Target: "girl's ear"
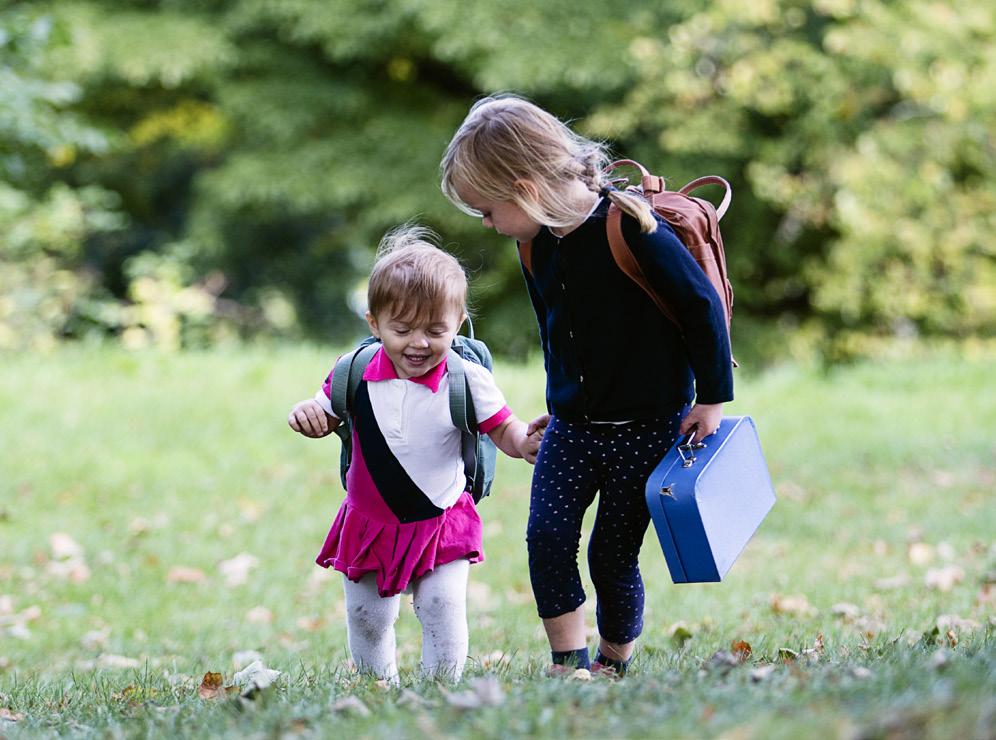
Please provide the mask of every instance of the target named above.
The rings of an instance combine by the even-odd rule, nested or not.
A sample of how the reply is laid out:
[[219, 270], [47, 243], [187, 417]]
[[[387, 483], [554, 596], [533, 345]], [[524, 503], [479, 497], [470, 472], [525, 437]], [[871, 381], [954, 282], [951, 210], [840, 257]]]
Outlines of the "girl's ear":
[[534, 202], [538, 202], [539, 198], [539, 194], [538, 189], [533, 181], [523, 178], [521, 178], [513, 182], [513, 186], [519, 195]]
[[370, 328], [372, 335], [378, 339], [380, 339], [378, 326], [376, 318], [368, 310], [365, 314], [365, 317]]

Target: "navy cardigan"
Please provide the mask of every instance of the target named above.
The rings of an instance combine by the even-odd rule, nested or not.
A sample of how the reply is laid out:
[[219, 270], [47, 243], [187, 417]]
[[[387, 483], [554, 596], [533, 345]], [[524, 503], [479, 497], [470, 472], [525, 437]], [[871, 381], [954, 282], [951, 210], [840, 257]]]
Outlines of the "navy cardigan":
[[660, 217], [655, 233], [641, 234], [637, 220], [623, 213], [622, 233], [651, 285], [673, 306], [684, 325], [684, 337], [637, 284], [622, 272], [612, 257], [608, 241], [606, 223], [609, 201], [603, 198], [587, 221], [561, 239], [543, 227], [533, 241], [531, 256], [532, 275], [522, 266], [532, 304], [538, 319], [547, 376], [547, 405], [550, 413], [571, 422], [647, 419], [669, 415], [693, 399], [707, 405], [733, 400], [733, 383], [730, 346], [723, 307], [711, 284], [670, 227]]

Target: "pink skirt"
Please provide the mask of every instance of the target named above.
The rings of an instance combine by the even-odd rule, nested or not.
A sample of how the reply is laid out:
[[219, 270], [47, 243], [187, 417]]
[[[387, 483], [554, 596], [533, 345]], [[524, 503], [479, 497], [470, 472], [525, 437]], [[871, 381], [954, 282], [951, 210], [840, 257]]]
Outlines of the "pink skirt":
[[471, 563], [483, 562], [482, 525], [470, 494], [465, 491], [453, 506], [437, 517], [412, 523], [384, 522], [360, 511], [347, 500], [342, 504], [316, 561], [318, 565], [344, 573], [350, 580], [357, 581], [369, 573], [375, 573], [379, 593], [383, 598], [405, 591], [410, 582], [430, 572], [437, 566], [461, 559], [469, 559]]

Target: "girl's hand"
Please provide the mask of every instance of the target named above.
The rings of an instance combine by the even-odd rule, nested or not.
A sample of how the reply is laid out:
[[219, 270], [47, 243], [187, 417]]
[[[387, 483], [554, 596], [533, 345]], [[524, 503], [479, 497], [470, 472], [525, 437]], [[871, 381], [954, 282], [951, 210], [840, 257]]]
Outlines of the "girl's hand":
[[300, 402], [294, 406], [288, 417], [288, 424], [295, 431], [309, 438], [320, 438], [328, 435], [337, 425], [338, 420], [331, 418], [315, 399], [308, 399]]
[[536, 461], [541, 444], [543, 432], [542, 428], [530, 434], [526, 434], [520, 442], [519, 451], [522, 457], [529, 463], [534, 465]]
[[682, 422], [679, 431], [682, 436], [694, 430], [695, 434], [695, 439], [700, 441], [704, 438], [713, 434], [717, 431], [722, 420], [722, 403], [718, 404], [696, 404]]
[[535, 433], [539, 432], [539, 438], [542, 439], [543, 434], [551, 418], [549, 414], [544, 414], [527, 423], [526, 434], [531, 436]]

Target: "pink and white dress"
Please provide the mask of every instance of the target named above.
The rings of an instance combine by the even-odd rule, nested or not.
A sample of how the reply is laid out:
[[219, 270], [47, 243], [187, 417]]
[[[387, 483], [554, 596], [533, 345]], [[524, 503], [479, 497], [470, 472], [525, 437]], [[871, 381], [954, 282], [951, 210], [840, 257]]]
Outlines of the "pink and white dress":
[[[347, 474], [347, 493], [316, 561], [322, 567], [331, 567], [355, 582], [370, 572], [375, 573], [379, 594], [385, 598], [404, 591], [411, 581], [450, 561], [466, 558], [473, 563], [484, 560], [481, 521], [466, 486], [460, 433], [450, 419], [448, 379], [445, 361], [422, 376], [401, 380], [383, 349], [378, 350], [366, 368], [354, 398], [351, 466]], [[469, 362], [464, 365], [481, 431], [485, 434], [500, 425], [511, 413], [489, 370]], [[314, 398], [334, 417], [330, 401], [331, 373]]]

